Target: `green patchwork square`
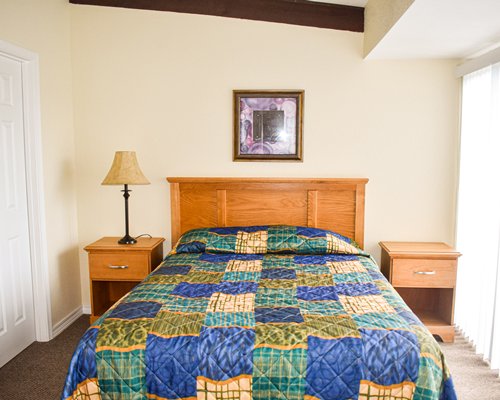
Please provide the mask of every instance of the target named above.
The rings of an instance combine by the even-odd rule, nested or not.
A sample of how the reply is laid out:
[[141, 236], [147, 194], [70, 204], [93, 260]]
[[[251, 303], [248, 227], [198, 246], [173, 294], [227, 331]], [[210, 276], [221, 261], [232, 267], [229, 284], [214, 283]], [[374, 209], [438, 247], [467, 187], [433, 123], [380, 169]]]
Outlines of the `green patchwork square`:
[[255, 348], [253, 355], [253, 362], [254, 366], [253, 370], [252, 385], [253, 391], [252, 398], [259, 400], [279, 399], [288, 400], [303, 400], [305, 391], [305, 373], [307, 362], [307, 349], [299, 348], [288, 350], [282, 350], [266, 347]]
[[292, 226], [270, 226], [268, 229], [268, 251], [272, 253], [276, 251], [285, 251], [287, 250], [292, 251], [303, 243], [304, 239], [297, 235], [297, 231], [296, 227]]
[[298, 252], [304, 254], [324, 254], [327, 252], [328, 244], [326, 237], [313, 237], [315, 238], [308, 237], [304, 237], [304, 242], [300, 249], [298, 249]]
[[208, 312], [206, 316], [204, 325], [211, 327], [229, 327], [233, 326], [240, 327], [255, 327], [255, 318], [253, 312]]
[[157, 315], [151, 328], [151, 332], [165, 337], [176, 336], [198, 336], [202, 327], [205, 316], [203, 313], [174, 313], [167, 311], [160, 311]]
[[164, 275], [158, 274], [156, 275], [150, 275], [147, 280], [146, 282], [150, 284], [167, 284], [176, 285], [184, 281], [186, 277], [185, 275]]
[[142, 399], [146, 391], [145, 368], [144, 370], [145, 357], [144, 350], [133, 350], [125, 352], [117, 352], [110, 350], [96, 351], [96, 356], [97, 372], [99, 383], [103, 398], [116, 399], [128, 398], [131, 399]]
[[333, 274], [333, 280], [337, 283], [368, 283], [373, 281], [370, 275], [366, 273], [356, 272], [350, 272], [352, 273], [338, 274]]
[[297, 285], [300, 286], [330, 286], [335, 285], [331, 274], [323, 274], [325, 275], [318, 274], [314, 274], [302, 272], [297, 272]]
[[263, 269], [274, 268], [294, 268], [297, 266], [294, 262], [294, 256], [290, 255], [286, 255], [280, 256], [268, 254], [264, 256], [262, 266]]
[[257, 272], [235, 271], [229, 271], [224, 273], [223, 280], [226, 281], [250, 281], [257, 282], [260, 280], [261, 272]]
[[267, 347], [287, 348], [290, 349], [298, 346], [307, 347], [307, 327], [303, 324], [275, 323], [273, 324], [258, 324], [255, 328], [255, 348], [262, 346]]
[[360, 329], [398, 329], [409, 330], [409, 326], [407, 322], [397, 314], [393, 313], [389, 314], [387, 313], [368, 313], [364, 314], [353, 314], [352, 317]]
[[225, 272], [226, 268], [226, 262], [218, 263], [214, 263], [208, 262], [200, 261], [196, 263], [194, 268], [192, 272], [197, 271], [218, 272], [222, 273]]
[[337, 316], [348, 315], [341, 302], [332, 300], [320, 301], [311, 301], [299, 300], [299, 307], [303, 315], [307, 314], [314, 315], [333, 316], [333, 315]]
[[360, 335], [355, 322], [350, 316], [330, 316], [308, 315], [303, 316], [308, 329], [308, 334], [311, 336], [315, 336], [321, 338], [328, 339], [346, 337], [360, 337]]
[[288, 307], [292, 306], [295, 307], [298, 305], [297, 294], [296, 288], [283, 289], [281, 288], [273, 288], [259, 287], [256, 294], [255, 303], [256, 307]]
[[196, 270], [188, 273], [188, 275], [184, 277], [184, 282], [195, 283], [217, 283], [221, 282], [224, 273], [220, 272], [214, 272], [196, 271]]
[[139, 285], [131, 292], [127, 295], [126, 300], [127, 302], [136, 301], [157, 301], [163, 303], [166, 299], [169, 293], [175, 288], [176, 284], [154, 284], [144, 283]]
[[411, 328], [413, 332], [417, 337], [418, 342], [420, 346], [420, 354], [429, 354], [437, 360], [442, 360], [443, 356], [442, 351], [438, 344], [436, 342], [432, 335], [425, 326], [421, 326], [413, 325]]
[[374, 258], [362, 257], [358, 257], [358, 261], [367, 269], [370, 270], [375, 271], [381, 274], [379, 266], [376, 263], [373, 259]]
[[331, 274], [331, 272], [328, 266], [324, 265], [296, 265], [297, 269], [297, 272], [314, 274], [317, 275], [326, 275]]
[[237, 237], [236, 234], [232, 234], [224, 235], [213, 232], [209, 232], [208, 238], [206, 246], [206, 252], [217, 252], [230, 253], [234, 253], [236, 248], [236, 241]]
[[414, 395], [416, 399], [434, 400], [439, 398], [439, 395], [443, 378], [443, 372], [430, 357], [420, 357], [419, 373], [416, 384], [415, 395]]
[[186, 265], [190, 266], [197, 262], [201, 255], [200, 253], [186, 253], [182, 254], [175, 254], [171, 255], [164, 260], [161, 265]]
[[208, 307], [209, 299], [205, 298], [188, 298], [173, 296], [167, 296], [167, 297], [160, 311], [164, 311], [167, 310], [173, 312], [198, 313], [205, 313]]
[[295, 279], [261, 279], [259, 282], [259, 288], [280, 289], [293, 289], [297, 287], [297, 280]]
[[145, 346], [148, 333], [153, 322], [153, 319], [138, 319], [132, 320], [106, 319], [101, 325], [98, 334], [96, 344], [96, 350], [101, 347], [121, 349], [126, 349], [135, 346]]
[[381, 290], [382, 295], [383, 297], [387, 302], [389, 304], [394, 308], [401, 308], [406, 310], [410, 310], [404, 301], [395, 290], [391, 288], [390, 290]]

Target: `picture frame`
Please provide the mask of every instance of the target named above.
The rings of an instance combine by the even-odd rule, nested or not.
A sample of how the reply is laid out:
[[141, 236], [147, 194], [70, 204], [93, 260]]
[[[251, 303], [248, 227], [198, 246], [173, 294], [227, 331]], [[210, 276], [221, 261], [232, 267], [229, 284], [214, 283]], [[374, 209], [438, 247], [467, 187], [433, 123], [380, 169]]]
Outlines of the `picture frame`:
[[303, 124], [304, 90], [233, 90], [234, 125], [233, 146], [233, 161], [303, 161]]

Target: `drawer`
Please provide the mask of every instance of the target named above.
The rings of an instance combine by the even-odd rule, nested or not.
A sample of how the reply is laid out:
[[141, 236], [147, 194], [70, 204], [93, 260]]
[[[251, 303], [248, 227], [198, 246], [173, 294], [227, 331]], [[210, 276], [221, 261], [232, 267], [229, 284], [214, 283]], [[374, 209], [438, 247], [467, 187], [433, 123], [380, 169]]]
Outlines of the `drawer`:
[[400, 259], [396, 258], [392, 260], [392, 285], [400, 287], [451, 288], [455, 287], [456, 279], [456, 268], [457, 262], [453, 259]]
[[147, 254], [136, 254], [104, 253], [99, 254], [90, 254], [89, 259], [90, 279], [115, 280], [142, 280], [149, 274], [149, 262]]

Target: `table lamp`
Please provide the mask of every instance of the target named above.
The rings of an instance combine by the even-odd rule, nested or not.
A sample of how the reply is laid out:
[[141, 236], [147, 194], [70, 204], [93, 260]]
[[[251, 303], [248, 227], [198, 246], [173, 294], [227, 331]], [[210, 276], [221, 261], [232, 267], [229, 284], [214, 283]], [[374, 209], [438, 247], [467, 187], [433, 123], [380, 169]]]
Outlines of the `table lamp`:
[[136, 153], [133, 151], [116, 151], [114, 158], [113, 163], [107, 175], [103, 180], [102, 185], [124, 185], [123, 196], [125, 200], [125, 236], [118, 241], [119, 244], [133, 244], [138, 241], [129, 235], [128, 197], [130, 197], [128, 185], [146, 185], [150, 183], [141, 171], [136, 158]]

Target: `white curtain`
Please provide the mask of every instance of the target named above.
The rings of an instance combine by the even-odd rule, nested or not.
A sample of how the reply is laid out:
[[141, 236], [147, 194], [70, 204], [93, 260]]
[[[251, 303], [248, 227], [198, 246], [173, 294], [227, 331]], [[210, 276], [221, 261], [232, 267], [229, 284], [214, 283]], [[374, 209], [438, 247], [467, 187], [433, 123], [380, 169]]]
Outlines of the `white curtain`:
[[457, 218], [457, 249], [463, 254], [459, 263], [455, 310], [455, 321], [457, 326], [474, 345], [477, 353], [482, 354], [494, 370], [500, 368], [500, 275], [499, 271], [500, 249], [500, 63], [463, 76], [461, 141], [460, 152], [460, 173]]

